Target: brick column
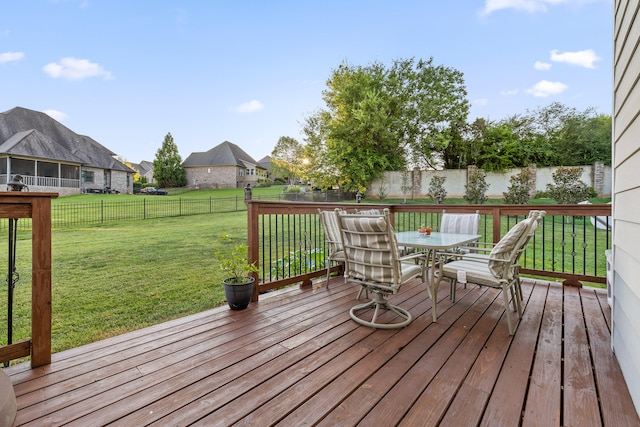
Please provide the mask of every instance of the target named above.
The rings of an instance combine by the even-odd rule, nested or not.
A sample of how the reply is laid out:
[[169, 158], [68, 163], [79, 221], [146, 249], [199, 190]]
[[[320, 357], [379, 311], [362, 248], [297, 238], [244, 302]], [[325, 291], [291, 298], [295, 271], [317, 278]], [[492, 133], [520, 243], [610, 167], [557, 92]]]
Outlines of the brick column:
[[529, 194], [531, 198], [534, 198], [536, 194], [537, 178], [537, 166], [536, 164], [532, 164], [528, 166], [530, 173], [530, 179], [528, 184], [529, 186]]
[[592, 185], [594, 189], [597, 193], [600, 198], [603, 194], [604, 186], [604, 164], [601, 162], [597, 162], [593, 165], [592, 172]]
[[421, 170], [417, 167], [416, 166], [413, 170], [412, 174], [413, 186], [412, 184], [413, 191], [412, 198], [420, 198], [422, 195], [422, 179], [421, 174], [422, 176]]

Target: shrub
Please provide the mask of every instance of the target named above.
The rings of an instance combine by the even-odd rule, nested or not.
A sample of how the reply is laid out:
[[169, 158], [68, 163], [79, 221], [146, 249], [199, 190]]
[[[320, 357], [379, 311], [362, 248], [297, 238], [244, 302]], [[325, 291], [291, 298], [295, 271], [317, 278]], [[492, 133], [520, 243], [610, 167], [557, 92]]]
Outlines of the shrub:
[[384, 200], [386, 199], [388, 194], [387, 189], [387, 183], [385, 177], [383, 177], [385, 176], [381, 177], [379, 185], [377, 194], [380, 200]]
[[271, 279], [276, 280], [298, 275], [314, 270], [326, 268], [327, 259], [323, 248], [304, 249], [302, 248], [295, 251], [291, 251], [285, 256], [275, 261], [271, 270]]
[[407, 194], [411, 192], [413, 188], [413, 181], [412, 177], [411, 172], [407, 170], [402, 170], [401, 190], [403, 194], [403, 203], [406, 203], [407, 198]]
[[552, 176], [554, 183], [547, 186], [549, 197], [553, 199], [560, 204], [574, 204], [587, 199], [592, 196], [594, 192], [592, 188], [588, 187], [580, 178], [584, 169], [580, 167], [558, 167]]
[[436, 204], [436, 202], [441, 203], [446, 198], [447, 192], [444, 186], [445, 180], [446, 182], [446, 177], [442, 176], [433, 176], [430, 183], [428, 190], [428, 194], [432, 199]]
[[284, 189], [285, 192], [292, 193], [302, 193], [303, 191], [303, 190], [300, 186], [294, 185], [290, 185]]
[[486, 173], [483, 169], [471, 168], [469, 170], [468, 182], [465, 186], [465, 192], [464, 199], [468, 202], [474, 204], [482, 204], [487, 201], [486, 191], [489, 189], [489, 185], [486, 181]]
[[530, 168], [527, 167], [522, 169], [519, 173], [510, 177], [510, 185], [507, 192], [503, 192], [506, 204], [526, 204], [530, 199], [530, 184], [532, 173]]

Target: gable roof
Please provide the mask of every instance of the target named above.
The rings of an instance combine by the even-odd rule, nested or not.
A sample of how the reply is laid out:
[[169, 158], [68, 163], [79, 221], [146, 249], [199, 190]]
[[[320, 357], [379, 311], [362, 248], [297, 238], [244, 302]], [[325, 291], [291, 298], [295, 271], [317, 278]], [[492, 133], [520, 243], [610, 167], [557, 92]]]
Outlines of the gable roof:
[[269, 170], [271, 165], [271, 157], [268, 155], [259, 160], [258, 162], [260, 166], [267, 170]]
[[224, 142], [206, 152], [195, 152], [190, 154], [183, 163], [183, 167], [223, 166], [236, 166], [245, 168], [246, 166], [261, 167], [256, 161], [237, 145], [225, 140]]
[[136, 170], [142, 176], [146, 175], [149, 172], [153, 172], [154, 170], [153, 162], [143, 160], [138, 164], [135, 163], [131, 163], [132, 168]]
[[[16, 107], [0, 114], [0, 153], [47, 159], [80, 163], [90, 167], [131, 172], [131, 169], [114, 158], [115, 154], [88, 136], [79, 135], [44, 113], [20, 107]], [[4, 151], [13, 149], [23, 151], [19, 152]], [[42, 157], [46, 154], [50, 154], [50, 157]], [[35, 149], [30, 153], [28, 149]], [[69, 154], [74, 157], [69, 159]]]
[[82, 160], [65, 148], [47, 136], [36, 130], [29, 130], [14, 134], [11, 138], [0, 144], [0, 153], [4, 153], [19, 156], [32, 157], [40, 159], [51, 160], [73, 163], [83, 163]]

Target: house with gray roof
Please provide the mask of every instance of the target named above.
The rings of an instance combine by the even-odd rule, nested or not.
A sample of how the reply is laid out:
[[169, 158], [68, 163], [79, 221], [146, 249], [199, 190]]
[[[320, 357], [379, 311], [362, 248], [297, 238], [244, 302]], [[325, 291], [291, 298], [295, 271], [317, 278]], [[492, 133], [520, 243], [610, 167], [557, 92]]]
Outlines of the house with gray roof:
[[0, 114], [0, 184], [5, 184], [17, 174], [22, 175], [23, 183], [28, 186], [30, 191], [56, 192], [62, 195], [78, 194], [82, 192], [101, 192], [105, 189], [129, 194], [133, 193], [133, 175], [134, 171], [116, 159], [115, 154], [88, 136], [79, 135], [44, 113], [20, 107], [16, 107]]
[[151, 183], [156, 182], [154, 176], [153, 177], [154, 169], [153, 162], [144, 160], [139, 163], [130, 163], [130, 167], [136, 171], [137, 171], [140, 177], [145, 179], [147, 183]]
[[225, 141], [206, 152], [193, 152], [184, 160], [183, 165], [185, 169], [188, 186], [202, 188], [243, 188], [247, 183], [252, 184], [267, 179], [267, 170], [238, 146], [228, 141]]

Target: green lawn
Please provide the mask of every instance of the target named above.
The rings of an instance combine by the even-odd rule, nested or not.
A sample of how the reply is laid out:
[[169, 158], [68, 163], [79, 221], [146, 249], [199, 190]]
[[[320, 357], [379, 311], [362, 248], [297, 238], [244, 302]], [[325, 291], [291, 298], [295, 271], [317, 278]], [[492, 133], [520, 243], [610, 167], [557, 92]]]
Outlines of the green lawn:
[[[215, 251], [222, 249], [220, 238], [223, 232], [230, 233], [238, 242], [246, 240], [247, 221], [245, 212], [122, 222], [98, 227], [54, 229], [52, 233], [53, 315], [52, 348], [56, 352], [215, 307], [225, 302], [221, 274], [216, 270]], [[31, 250], [30, 233], [21, 232], [19, 236], [17, 270], [21, 274], [15, 290], [13, 342], [30, 337], [30, 268]], [[0, 278], [0, 324], [6, 324], [7, 287]], [[7, 266], [6, 251], [0, 251], [0, 266]], [[3, 328], [0, 344], [5, 343], [7, 339]]]
[[[237, 197], [244, 197], [244, 191], [242, 188], [234, 189], [201, 189], [197, 190], [189, 188], [170, 188], [168, 191], [168, 196], [144, 195], [140, 194], [131, 195], [123, 194], [83, 194], [61, 197], [53, 200], [53, 204], [74, 203], [82, 203], [93, 202], [103, 200], [120, 200], [124, 201], [133, 200], [139, 200], [143, 198], [155, 199], [160, 198], [178, 198], [201, 199], [216, 198]], [[253, 196], [268, 196], [281, 194], [284, 186], [278, 185], [267, 187], [256, 187], [252, 189]]]

